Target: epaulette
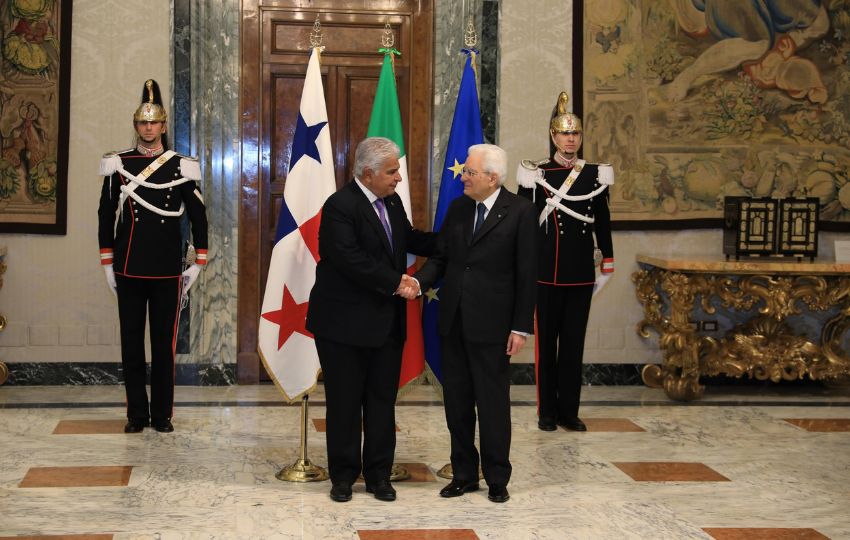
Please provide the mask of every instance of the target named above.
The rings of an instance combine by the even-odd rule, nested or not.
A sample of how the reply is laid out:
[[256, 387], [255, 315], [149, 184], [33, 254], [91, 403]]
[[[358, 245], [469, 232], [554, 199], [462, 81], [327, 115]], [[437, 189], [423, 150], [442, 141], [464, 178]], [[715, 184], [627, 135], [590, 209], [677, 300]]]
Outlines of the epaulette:
[[128, 149], [108, 152], [104, 154], [100, 162], [99, 172], [100, 176], [110, 176], [116, 172], [122, 165], [120, 154], [133, 150], [132, 148]]
[[521, 187], [528, 188], [534, 188], [537, 182], [542, 176], [542, 172], [539, 167], [549, 162], [549, 158], [538, 160], [530, 160], [526, 159], [521, 161], [517, 170], [517, 182]]
[[189, 179], [196, 181], [200, 181], [202, 177], [201, 176], [200, 164], [197, 157], [189, 157], [180, 155], [180, 171], [183, 177]]
[[609, 186], [614, 184], [614, 172], [613, 168], [610, 164], [604, 163], [597, 164], [598, 170], [597, 178], [600, 184]]

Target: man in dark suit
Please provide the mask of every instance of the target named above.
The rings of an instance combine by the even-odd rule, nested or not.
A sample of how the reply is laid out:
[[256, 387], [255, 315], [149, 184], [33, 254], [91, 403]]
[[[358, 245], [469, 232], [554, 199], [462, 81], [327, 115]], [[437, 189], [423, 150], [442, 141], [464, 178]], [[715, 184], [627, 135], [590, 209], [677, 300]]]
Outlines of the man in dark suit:
[[484, 477], [489, 487], [488, 498], [494, 502], [505, 502], [510, 497], [506, 488], [512, 471], [509, 459], [511, 425], [510, 420], [509, 357], [519, 352], [533, 328], [536, 269], [536, 212], [532, 203], [501, 188], [506, 176], [507, 156], [498, 146], [484, 144], [470, 146], [463, 173], [464, 194], [451, 203], [440, 231], [436, 253], [415, 276], [424, 291], [444, 276], [443, 285], [437, 293], [440, 299], [438, 330], [440, 334], [444, 376], [443, 387], [446, 418], [451, 437], [451, 461], [454, 480], [439, 492], [442, 497], [454, 497], [478, 489], [479, 456], [474, 439], [477, 406], [481, 450], [480, 459]]
[[[367, 490], [380, 500], [395, 501], [396, 493], [389, 481], [396, 443], [394, 409], [400, 375], [402, 351], [406, 335], [405, 297], [418, 292], [418, 286], [406, 273], [406, 252], [427, 256], [434, 251], [435, 235], [413, 229], [406, 215], [401, 199], [394, 191], [400, 180], [399, 147], [389, 139], [373, 137], [362, 141], [356, 149], [353, 181], [328, 198], [323, 206], [319, 234], [319, 256], [315, 284], [310, 295], [306, 327], [314, 334], [326, 390], [327, 446], [332, 501], [345, 502], [351, 499], [351, 487], [362, 471]], [[364, 436], [361, 459], [361, 424]]]

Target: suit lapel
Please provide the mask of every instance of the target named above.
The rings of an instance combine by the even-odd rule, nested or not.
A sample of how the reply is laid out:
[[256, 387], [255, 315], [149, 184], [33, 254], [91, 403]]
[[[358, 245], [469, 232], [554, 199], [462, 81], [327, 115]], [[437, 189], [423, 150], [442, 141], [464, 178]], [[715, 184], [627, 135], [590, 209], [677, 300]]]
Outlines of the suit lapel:
[[[508, 208], [510, 204], [509, 197], [507, 190], [502, 188], [493, 206], [487, 215], [484, 222], [472, 241], [473, 244], [477, 242], [501, 222], [508, 212]], [[471, 235], [471, 226], [470, 233]]]

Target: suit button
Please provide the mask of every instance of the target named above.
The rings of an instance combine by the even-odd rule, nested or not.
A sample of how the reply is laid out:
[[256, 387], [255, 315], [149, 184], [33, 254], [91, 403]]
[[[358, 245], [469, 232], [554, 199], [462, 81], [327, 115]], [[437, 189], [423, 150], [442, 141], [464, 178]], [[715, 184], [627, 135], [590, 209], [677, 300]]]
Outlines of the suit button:
[[470, 269], [470, 267], [468, 266], [464, 269], [467, 271], [471, 270]]

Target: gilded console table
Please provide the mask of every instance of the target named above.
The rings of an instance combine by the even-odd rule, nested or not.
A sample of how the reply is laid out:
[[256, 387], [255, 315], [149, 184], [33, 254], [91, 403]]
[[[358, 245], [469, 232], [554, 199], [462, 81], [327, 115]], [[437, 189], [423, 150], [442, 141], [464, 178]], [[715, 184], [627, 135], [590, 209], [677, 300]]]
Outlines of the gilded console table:
[[[850, 324], [850, 264], [764, 260], [726, 261], [720, 259], [678, 259], [638, 255], [639, 270], [632, 275], [638, 299], [644, 308], [644, 318], [637, 326], [638, 334], [647, 339], [651, 328], [659, 334], [659, 346], [663, 352], [662, 365], [647, 364], [642, 370], [642, 379], [648, 386], [663, 387], [670, 399], [689, 400], [700, 398], [704, 389], [698, 378], [703, 375], [747, 376], [758, 379], [775, 381], [799, 379], [806, 375], [813, 379], [828, 379], [850, 375], [850, 359], [842, 347]], [[750, 319], [732, 329], [720, 339], [700, 334], [691, 323], [691, 314], [698, 296], [704, 313], [713, 314], [716, 310], [711, 299], [717, 299], [722, 307], [742, 312], [757, 309]], [[839, 310], [823, 326], [817, 343], [794, 333], [786, 321], [787, 316], [798, 314], [803, 306], [812, 311]]]

